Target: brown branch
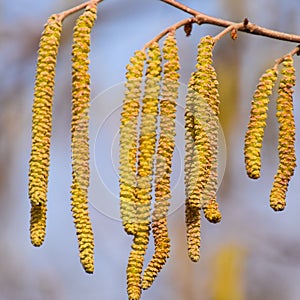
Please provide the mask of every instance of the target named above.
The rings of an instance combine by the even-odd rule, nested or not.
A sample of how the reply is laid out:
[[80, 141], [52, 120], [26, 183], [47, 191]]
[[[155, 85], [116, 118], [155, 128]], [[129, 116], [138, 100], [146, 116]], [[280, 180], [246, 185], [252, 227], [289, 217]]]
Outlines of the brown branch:
[[91, 1], [87, 1], [77, 6], [73, 7], [70, 9], [64, 11], [58, 14], [57, 15], [58, 19], [60, 19], [62, 21], [68, 16], [81, 10], [85, 8], [90, 5], [96, 5], [103, 1], [104, 0], [89, 0]]
[[[300, 36], [298, 35], [281, 32], [265, 28], [252, 23], [247, 20], [247, 22], [244, 22], [244, 26], [242, 26], [237, 30], [244, 32], [256, 35], [263, 36], [270, 38], [275, 39], [292, 42], [300, 43]], [[199, 25], [204, 24], [209, 24], [224, 27], [228, 27], [232, 25], [237, 25], [240, 23], [237, 23], [222, 19], [209, 16], [191, 8], [185, 5], [174, 0], [159, 0], [161, 1], [183, 11], [194, 16], [196, 18]]]

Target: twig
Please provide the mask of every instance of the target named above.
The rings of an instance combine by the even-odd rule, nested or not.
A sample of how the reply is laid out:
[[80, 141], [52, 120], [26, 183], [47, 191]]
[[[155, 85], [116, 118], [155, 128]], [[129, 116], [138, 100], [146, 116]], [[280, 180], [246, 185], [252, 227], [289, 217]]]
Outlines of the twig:
[[292, 50], [292, 51], [277, 59], [275, 62], [274, 68], [277, 68], [279, 64], [281, 64], [287, 56], [289, 56], [300, 55], [300, 45], [297, 46], [297, 47]]
[[92, 0], [85, 2], [77, 6], [73, 7], [70, 9], [64, 11], [58, 14], [57, 15], [58, 19], [60, 19], [62, 21], [68, 16], [81, 10], [85, 8], [90, 5], [96, 5], [103, 1], [104, 0]]
[[142, 49], [142, 51], [145, 51], [152, 43], [157, 42], [162, 38], [169, 33], [174, 32], [179, 28], [187, 24], [196, 23], [197, 23], [197, 19], [195, 18], [188, 18], [176, 23], [173, 25], [167, 28], [152, 39], [148, 42], [146, 43]]
[[239, 30], [245, 26], [243, 21], [243, 23], [241, 23], [233, 24], [229, 26], [217, 35], [214, 37], [214, 41], [215, 43], [225, 35], [230, 32], [234, 32]]
[[[298, 35], [292, 34], [276, 31], [256, 25], [252, 23], [247, 20], [247, 25], [244, 21], [244, 26], [238, 29], [240, 31], [252, 34], [285, 41], [300, 43], [300, 36]], [[197, 20], [197, 24], [210, 24], [223, 27], [228, 27], [232, 25], [237, 25], [240, 23], [237, 23], [222, 19], [209, 16], [191, 8], [185, 5], [174, 0], [159, 0], [161, 1], [194, 16]]]

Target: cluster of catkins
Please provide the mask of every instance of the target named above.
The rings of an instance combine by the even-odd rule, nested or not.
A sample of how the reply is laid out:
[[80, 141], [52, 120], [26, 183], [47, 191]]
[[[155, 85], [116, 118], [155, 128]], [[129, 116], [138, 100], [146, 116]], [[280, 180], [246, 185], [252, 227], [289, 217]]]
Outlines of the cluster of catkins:
[[[170, 250], [170, 242], [167, 226], [167, 216], [171, 198], [170, 181], [175, 135], [176, 102], [178, 94], [179, 62], [176, 41], [173, 33], [169, 33], [165, 40], [162, 50], [163, 57], [161, 57], [159, 45], [156, 41], [149, 46], [147, 54], [143, 51], [137, 51], [127, 67], [126, 79], [126, 88], [121, 117], [120, 136], [120, 207], [124, 230], [133, 237], [132, 249], [129, 258], [127, 269], [127, 287], [129, 299], [133, 300], [140, 299], [142, 289], [148, 289], [168, 259]], [[216, 200], [217, 183], [218, 125], [219, 104], [218, 85], [215, 71], [212, 65], [212, 52], [215, 40], [210, 36], [202, 38], [199, 47], [196, 70], [191, 76], [186, 101], [185, 125], [186, 133], [185, 179], [186, 191], [186, 215], [188, 254], [192, 261], [198, 261], [200, 254], [200, 213], [202, 209], [205, 216], [210, 222], [216, 223], [220, 221], [221, 217]], [[149, 243], [150, 227], [152, 228], [155, 250], [151, 260], [143, 272], [144, 258]], [[155, 196], [153, 209], [151, 214], [152, 195]], [[144, 66], [146, 62], [145, 75], [144, 77]], [[142, 85], [145, 77], [144, 90]]]
[[[291, 177], [293, 176], [296, 165], [295, 144], [295, 124], [293, 110], [293, 88], [295, 84], [295, 70], [293, 64], [293, 59], [292, 55], [286, 55], [282, 61], [281, 78], [278, 89], [278, 96], [276, 101], [277, 105], [277, 111], [276, 115], [279, 125], [278, 148], [279, 163], [277, 172], [274, 178], [273, 186], [270, 193], [270, 206], [276, 211], [280, 211], [284, 209], [286, 205], [286, 194]], [[278, 62], [274, 67], [266, 71], [261, 77], [258, 85], [253, 97], [249, 123], [245, 138], [244, 151], [246, 170], [249, 177], [255, 179], [260, 178], [261, 160], [261, 150], [266, 123], [269, 99], [276, 81], [278, 73]]]
[[[76, 228], [81, 262], [87, 273], [93, 273], [94, 267], [94, 241], [91, 223], [88, 212], [89, 161], [88, 120], [90, 97], [90, 79], [88, 71], [89, 67], [90, 33], [96, 19], [96, 5], [89, 5], [78, 19], [74, 28], [72, 56], [72, 118], [71, 125], [72, 175], [73, 179], [71, 189], [71, 204], [74, 222]], [[52, 112], [56, 61], [62, 28], [62, 20], [60, 15], [54, 15], [49, 18], [42, 35], [39, 48], [36, 74], [35, 89], [32, 113], [32, 147], [30, 159], [29, 178], [29, 196], [31, 203], [30, 233], [31, 241], [34, 246], [41, 246], [44, 241], [46, 230], [47, 197], [50, 157], [50, 144], [52, 121]]]
[[[142, 289], [149, 288], [169, 256], [170, 248], [170, 241], [167, 226], [167, 215], [171, 196], [170, 181], [173, 153], [175, 145], [175, 129], [176, 101], [178, 93], [179, 63], [176, 41], [174, 36], [171, 32], [166, 38], [162, 50], [162, 56], [158, 42], [154, 42], [149, 46], [147, 54], [143, 51], [136, 51], [127, 67], [126, 80], [126, 89], [121, 117], [120, 136], [120, 203], [121, 215], [125, 231], [133, 236], [132, 249], [129, 258], [127, 269], [127, 287], [129, 299], [140, 299]], [[155, 252], [143, 273], [144, 257], [149, 243], [150, 227], [151, 226], [155, 244]], [[151, 216], [151, 209], [152, 191], [155, 196], [154, 208]], [[144, 65], [146, 65], [144, 87], [142, 92], [142, 87], [144, 75]]]
[[[179, 63], [178, 50], [174, 31], [170, 31], [166, 37], [161, 51], [158, 42], [153, 42], [144, 50], [136, 51], [127, 67], [125, 90], [121, 115], [119, 169], [120, 209], [123, 226], [126, 233], [133, 236], [133, 241], [127, 267], [127, 292], [130, 300], [140, 300], [142, 290], [150, 287], [169, 257], [170, 251], [170, 241], [167, 225], [167, 219], [171, 196], [171, 185], [172, 159], [175, 146], [175, 122], [179, 83]], [[200, 232], [201, 210], [207, 220], [216, 224], [222, 219], [216, 198], [218, 184], [217, 163], [218, 154], [219, 104], [218, 83], [215, 70], [212, 65], [212, 54], [215, 43], [213, 36], [205, 36], [199, 42], [196, 69], [191, 75], [186, 96], [185, 119], [185, 158], [184, 162], [185, 182], [185, 211], [188, 255], [194, 263], [200, 259]], [[72, 164], [71, 206], [78, 240], [80, 261], [87, 273], [94, 273], [94, 238], [88, 210], [89, 162], [89, 117], [90, 95], [89, 55], [91, 30], [96, 19], [97, 9], [96, 4], [87, 5], [84, 12], [77, 20], [73, 35], [72, 62], [72, 105], [71, 138]], [[293, 87], [295, 83], [295, 74], [292, 55], [287, 55], [262, 75], [253, 97], [250, 118], [245, 138], [244, 154], [247, 173], [250, 178], [256, 179], [260, 177], [261, 161], [261, 150], [266, 123], [269, 99], [277, 79], [278, 65], [282, 65], [277, 101], [277, 117], [279, 125], [278, 152], [279, 156], [279, 164], [270, 195], [270, 205], [276, 211], [283, 210], [286, 204], [285, 198], [289, 182], [296, 166], [295, 145], [295, 123], [293, 113]], [[46, 229], [47, 196], [50, 158], [50, 143], [52, 124], [52, 108], [56, 62], [62, 29], [63, 15], [52, 15], [48, 20], [42, 35], [38, 54], [32, 120], [32, 144], [29, 173], [29, 196], [31, 204], [30, 235], [33, 246], [40, 246], [44, 241]], [[149, 242], [151, 229], [153, 235], [155, 250], [148, 264], [144, 269], [144, 259]]]

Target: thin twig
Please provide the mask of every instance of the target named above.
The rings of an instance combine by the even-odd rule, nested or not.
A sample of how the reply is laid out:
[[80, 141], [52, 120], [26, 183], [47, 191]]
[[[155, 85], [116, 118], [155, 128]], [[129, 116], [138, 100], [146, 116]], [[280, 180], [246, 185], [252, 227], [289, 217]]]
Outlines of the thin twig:
[[275, 63], [274, 68], [276, 69], [279, 65], [280, 64], [282, 63], [287, 56], [291, 56], [298, 55], [300, 54], [300, 45], [298, 45], [298, 46], [288, 53], [281, 57], [276, 60]]
[[58, 19], [60, 19], [62, 21], [68, 16], [81, 10], [85, 8], [90, 5], [96, 5], [103, 1], [104, 0], [91, 0], [83, 3], [70, 9], [64, 11], [58, 14], [57, 15]]
[[244, 27], [244, 22], [241, 23], [233, 24], [229, 26], [214, 37], [214, 41], [215, 43], [224, 36], [228, 33], [233, 31], [236, 30], [236, 31], [239, 30]]
[[148, 42], [146, 43], [142, 49], [142, 51], [145, 51], [152, 43], [157, 42], [162, 38], [169, 33], [174, 32], [179, 28], [187, 24], [194, 23], [198, 22], [196, 18], [188, 18], [176, 23], [173, 25], [167, 28], [152, 39]]
[[[240, 31], [252, 34], [285, 41], [300, 43], [300, 36], [298, 35], [292, 34], [276, 31], [256, 25], [252, 23], [247, 20], [247, 24], [243, 23], [245, 25], [238, 29]], [[197, 24], [210, 24], [223, 27], [228, 27], [232, 25], [237, 25], [237, 23], [222, 19], [209, 16], [191, 8], [185, 5], [174, 0], [159, 0], [161, 1], [183, 11], [194, 16], [197, 20]]]

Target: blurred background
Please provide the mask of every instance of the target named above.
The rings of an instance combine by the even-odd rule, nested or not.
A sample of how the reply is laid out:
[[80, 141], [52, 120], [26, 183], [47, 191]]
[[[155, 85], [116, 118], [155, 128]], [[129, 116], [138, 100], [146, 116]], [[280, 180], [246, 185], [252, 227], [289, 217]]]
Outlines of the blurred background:
[[[188, 16], [157, 0], [105, 0], [99, 7], [98, 20], [92, 34], [91, 64], [90, 69], [92, 83], [91, 130], [91, 169], [90, 210], [95, 236], [95, 271], [93, 275], [85, 274], [79, 262], [75, 230], [70, 209], [71, 162], [70, 154], [71, 80], [71, 48], [72, 30], [77, 14], [66, 19], [58, 59], [53, 118], [53, 131], [49, 185], [49, 203], [46, 241], [41, 248], [32, 247], [29, 237], [29, 201], [27, 193], [27, 179], [31, 137], [31, 111], [38, 44], [44, 24], [49, 16], [80, 3], [81, 1], [48, 1], [16, 0], [12, 2], [0, 0], [0, 296], [0, 300], [80, 299], [101, 299], [116, 300], [127, 299], [126, 286], [126, 267], [132, 238], [125, 234], [118, 219], [117, 134], [125, 67], [133, 53], [165, 28]], [[234, 42], [227, 35], [215, 46], [214, 61], [220, 83], [221, 121], [226, 143], [226, 170], [218, 194], [218, 200], [223, 216], [222, 222], [217, 225], [209, 224], [203, 217], [201, 258], [199, 263], [192, 263], [187, 257], [184, 217], [184, 188], [179, 181], [182, 175], [182, 145], [178, 145], [174, 163], [177, 167], [174, 176], [172, 201], [175, 205], [169, 216], [169, 227], [171, 239], [171, 257], [151, 288], [143, 293], [142, 299], [211, 300], [251, 300], [276, 299], [299, 300], [300, 255], [299, 216], [300, 173], [297, 168], [289, 188], [285, 212], [274, 213], [269, 206], [269, 194], [277, 167], [277, 126], [275, 112], [276, 93], [272, 98], [263, 151], [262, 177], [256, 182], [246, 177], [243, 161], [243, 143], [249, 115], [252, 94], [261, 74], [274, 63], [275, 59], [292, 50], [297, 45], [241, 33]], [[299, 34], [300, 14], [297, 0], [266, 0], [256, 1], [234, 0], [200, 1], [184, 0], [185, 4], [205, 13], [239, 22], [246, 17], [254, 23], [277, 30]], [[181, 82], [183, 86], [188, 83], [190, 74], [194, 69], [197, 45], [201, 37], [207, 34], [215, 35], [223, 29], [208, 25], [194, 26], [192, 35], [186, 38], [182, 29], [177, 34], [181, 63]], [[300, 83], [295, 88], [295, 108], [296, 124], [300, 129]], [[300, 64], [296, 56], [295, 60], [296, 74], [300, 76]], [[150, 259], [153, 248], [151, 244], [146, 259]], [[297, 138], [297, 153], [300, 154], [300, 144]], [[178, 122], [178, 136], [183, 131]]]

